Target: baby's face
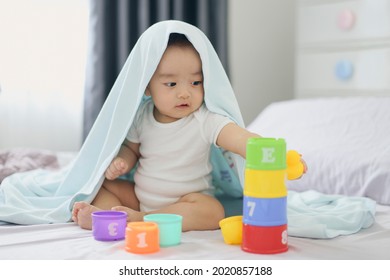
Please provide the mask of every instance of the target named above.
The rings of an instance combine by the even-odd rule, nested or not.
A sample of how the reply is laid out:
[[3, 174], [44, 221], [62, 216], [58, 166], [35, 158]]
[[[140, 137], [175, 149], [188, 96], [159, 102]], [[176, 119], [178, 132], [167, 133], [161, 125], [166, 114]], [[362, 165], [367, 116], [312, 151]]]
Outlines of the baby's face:
[[155, 105], [154, 116], [158, 122], [167, 123], [173, 122], [189, 115], [198, 109], [202, 105], [204, 96], [202, 67], [201, 60], [196, 50], [190, 46], [178, 46], [172, 45], [167, 48], [146, 90], [146, 95], [151, 96]]

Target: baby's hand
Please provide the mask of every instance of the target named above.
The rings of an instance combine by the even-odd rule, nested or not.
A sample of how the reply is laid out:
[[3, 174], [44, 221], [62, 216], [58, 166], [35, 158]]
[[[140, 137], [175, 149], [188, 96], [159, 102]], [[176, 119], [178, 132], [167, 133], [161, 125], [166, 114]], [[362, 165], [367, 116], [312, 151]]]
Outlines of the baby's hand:
[[107, 169], [105, 173], [105, 175], [106, 179], [111, 180], [113, 180], [122, 175], [128, 172], [128, 165], [126, 161], [122, 158], [120, 157], [116, 157], [111, 163], [109, 167]]

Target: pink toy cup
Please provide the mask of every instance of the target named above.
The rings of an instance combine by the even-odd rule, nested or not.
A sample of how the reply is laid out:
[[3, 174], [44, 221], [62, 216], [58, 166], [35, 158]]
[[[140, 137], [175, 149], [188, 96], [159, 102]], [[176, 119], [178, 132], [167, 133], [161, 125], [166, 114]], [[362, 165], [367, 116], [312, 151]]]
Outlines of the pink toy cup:
[[125, 238], [125, 233], [127, 221], [126, 222], [127, 216], [126, 212], [114, 211], [98, 211], [91, 214], [92, 218], [92, 230], [94, 238], [99, 241], [110, 241], [121, 240]]

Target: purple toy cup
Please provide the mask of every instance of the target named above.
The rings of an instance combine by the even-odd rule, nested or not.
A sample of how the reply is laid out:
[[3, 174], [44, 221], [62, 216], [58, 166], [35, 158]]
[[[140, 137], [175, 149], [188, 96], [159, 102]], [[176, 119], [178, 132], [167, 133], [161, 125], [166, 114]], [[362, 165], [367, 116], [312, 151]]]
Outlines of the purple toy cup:
[[125, 235], [127, 223], [127, 213], [118, 211], [98, 211], [91, 214], [92, 218], [92, 229], [93, 235], [96, 240], [103, 241], [110, 241], [121, 240], [125, 238]]

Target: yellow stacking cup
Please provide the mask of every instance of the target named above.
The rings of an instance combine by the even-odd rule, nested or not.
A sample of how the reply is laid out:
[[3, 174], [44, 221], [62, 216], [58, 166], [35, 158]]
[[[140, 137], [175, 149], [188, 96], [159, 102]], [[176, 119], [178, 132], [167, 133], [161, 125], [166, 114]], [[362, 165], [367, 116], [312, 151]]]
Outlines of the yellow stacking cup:
[[286, 170], [256, 170], [247, 168], [245, 171], [244, 192], [244, 195], [257, 198], [278, 198], [287, 196], [287, 189], [285, 184], [286, 174]]
[[242, 243], [242, 229], [243, 227], [242, 216], [232, 216], [224, 219], [219, 222], [219, 223], [223, 237], [225, 243], [231, 245], [238, 245]]

